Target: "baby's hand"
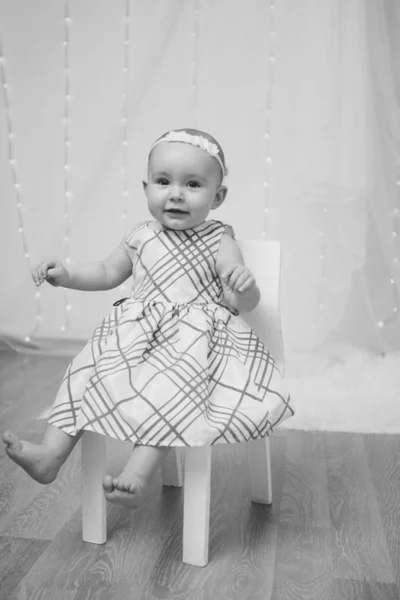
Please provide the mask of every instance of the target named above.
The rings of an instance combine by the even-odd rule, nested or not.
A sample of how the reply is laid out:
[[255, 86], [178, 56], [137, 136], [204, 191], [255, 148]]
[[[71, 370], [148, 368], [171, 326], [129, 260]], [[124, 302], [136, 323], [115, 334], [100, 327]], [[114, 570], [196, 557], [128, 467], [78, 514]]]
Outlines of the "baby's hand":
[[60, 261], [54, 260], [46, 260], [48, 261], [43, 261], [33, 268], [32, 273], [32, 277], [36, 285], [39, 286], [46, 280], [51, 286], [65, 286], [69, 278], [68, 270], [65, 267]]
[[221, 273], [221, 277], [229, 289], [236, 293], [241, 293], [246, 292], [252, 289], [256, 284], [255, 279], [253, 275], [249, 269], [245, 265], [239, 264], [234, 264], [226, 267], [224, 271]]

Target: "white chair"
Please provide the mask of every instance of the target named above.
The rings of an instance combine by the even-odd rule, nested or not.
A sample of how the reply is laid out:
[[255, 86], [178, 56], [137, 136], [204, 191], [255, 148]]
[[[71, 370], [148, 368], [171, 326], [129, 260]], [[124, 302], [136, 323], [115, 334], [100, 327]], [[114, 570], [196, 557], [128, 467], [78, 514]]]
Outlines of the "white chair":
[[[172, 449], [167, 456], [162, 468], [162, 477], [163, 485], [180, 487], [184, 485], [183, 531], [183, 562], [197, 566], [205, 566], [208, 562], [211, 460], [211, 446], [198, 448]], [[280, 244], [275, 241], [244, 241], [239, 243], [246, 263], [254, 274], [262, 293], [261, 301], [255, 310], [243, 316], [272, 353], [279, 368], [283, 372], [284, 360], [280, 313], [280, 276], [281, 254]], [[102, 544], [106, 542], [106, 503], [102, 487], [102, 479], [105, 473], [106, 457], [106, 437], [89, 432], [84, 432], [81, 439], [83, 492], [82, 505], [83, 540], [91, 543]], [[252, 502], [272, 504], [270, 452], [269, 438], [248, 442], [248, 452], [250, 479], [250, 494]], [[185, 466], [183, 479], [183, 461]]]

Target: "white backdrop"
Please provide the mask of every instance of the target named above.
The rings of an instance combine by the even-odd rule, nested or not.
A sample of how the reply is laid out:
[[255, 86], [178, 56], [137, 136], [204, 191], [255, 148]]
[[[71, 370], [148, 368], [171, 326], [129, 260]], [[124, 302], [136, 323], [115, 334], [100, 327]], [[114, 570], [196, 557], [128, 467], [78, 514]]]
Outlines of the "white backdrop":
[[[65, 339], [85, 339], [116, 298], [126, 295], [127, 290], [87, 293], [42, 287], [36, 299], [28, 265], [48, 256], [71, 259], [74, 264], [107, 256], [128, 228], [148, 217], [142, 185], [149, 144], [167, 129], [194, 125], [215, 135], [223, 146], [230, 171], [226, 204], [211, 216], [232, 223], [238, 238], [279, 238], [283, 246], [282, 313], [289, 374], [306, 379], [316, 372], [322, 384], [311, 383], [317, 397], [330, 383], [326, 365], [345, 365], [340, 372], [341, 393], [366, 369], [376, 369], [375, 356], [385, 352], [388, 360], [373, 378], [376, 387], [372, 401], [387, 388], [386, 398], [393, 398], [400, 337], [399, 315], [400, 191], [400, 8], [397, 0], [216, 0], [113, 0], [56, 1], [0, 0], [0, 33], [2, 40], [2, 94], [0, 98], [0, 334], [23, 340], [28, 335]], [[66, 204], [64, 181], [66, 125], [63, 119], [66, 104], [69, 110], [68, 182], [72, 197]], [[123, 139], [127, 136], [127, 184], [120, 169], [124, 166]], [[66, 65], [69, 69], [70, 99], [66, 99]], [[125, 187], [129, 189], [128, 216], [121, 219], [126, 205]], [[123, 126], [125, 90], [127, 126]], [[65, 7], [71, 22], [65, 24]]]

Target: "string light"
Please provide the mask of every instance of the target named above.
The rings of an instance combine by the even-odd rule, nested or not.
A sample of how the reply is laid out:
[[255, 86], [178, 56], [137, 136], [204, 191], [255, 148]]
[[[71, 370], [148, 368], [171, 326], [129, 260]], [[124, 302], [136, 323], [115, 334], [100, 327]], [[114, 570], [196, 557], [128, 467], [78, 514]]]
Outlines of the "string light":
[[[325, 295], [323, 288], [327, 280], [325, 259], [326, 255], [326, 233], [323, 231], [318, 233], [321, 243], [319, 258], [321, 263], [321, 273], [319, 291], [317, 302], [320, 314], [324, 307], [322, 299]], [[400, 301], [398, 288], [393, 271], [389, 278], [389, 284], [391, 288], [393, 299], [393, 307], [391, 313], [385, 318], [377, 321], [377, 326], [380, 330], [396, 319], [399, 313], [399, 309]], [[392, 261], [393, 265], [399, 266], [399, 258], [396, 253], [395, 243], [398, 237], [399, 231], [399, 224], [400, 208], [396, 207], [393, 212], [393, 229], [392, 233], [393, 243], [393, 256]], [[398, 189], [398, 203], [400, 207], [400, 178], [396, 182]], [[328, 213], [328, 209], [325, 205], [323, 208], [323, 213], [326, 219]], [[315, 332], [317, 328], [316, 323], [312, 323], [311, 328]]]
[[[123, 225], [124, 232], [125, 234], [128, 212], [129, 193], [128, 172], [129, 144], [128, 135], [128, 119], [129, 115], [128, 106], [129, 77], [130, 67], [130, 52], [131, 38], [130, 0], [125, 0], [124, 33], [124, 62], [122, 70], [123, 78], [122, 105], [121, 127], [122, 131], [122, 165], [120, 170], [122, 178], [122, 209], [121, 218]], [[126, 287], [124, 283], [120, 286], [121, 291], [125, 291]]]
[[191, 92], [192, 114], [192, 119], [195, 127], [197, 125], [198, 115], [198, 63], [199, 41], [199, 19], [200, 11], [199, 0], [194, 0], [193, 11], [193, 27], [192, 31], [193, 45], [193, 51], [191, 67]]
[[122, 108], [121, 126], [122, 130], [122, 150], [123, 154], [122, 161], [123, 167], [121, 171], [123, 181], [122, 204], [122, 213], [121, 217], [124, 221], [127, 218], [128, 210], [129, 188], [128, 183], [128, 156], [129, 152], [128, 129], [128, 102], [129, 80], [129, 65], [130, 43], [130, 0], [125, 0], [125, 7], [124, 30], [124, 54], [123, 77]]
[[[320, 270], [320, 275], [318, 288], [316, 301], [316, 305], [318, 308], [318, 314], [317, 319], [319, 322], [322, 318], [322, 314], [325, 307], [324, 300], [326, 296], [326, 285], [328, 280], [327, 273], [326, 257], [327, 235], [326, 233], [327, 229], [327, 221], [329, 213], [327, 205], [322, 206], [322, 231], [319, 231], [317, 235], [320, 246], [319, 250]], [[311, 328], [315, 334], [317, 330], [317, 323], [311, 323]]]
[[272, 107], [272, 92], [274, 76], [275, 51], [274, 46], [276, 37], [275, 24], [275, 18], [274, 14], [275, 4], [274, 0], [271, 0], [269, 7], [269, 20], [270, 24], [269, 45], [269, 51], [267, 55], [266, 75], [267, 87], [265, 102], [264, 117], [264, 154], [265, 158], [263, 186], [264, 208], [263, 228], [262, 237], [266, 238], [269, 224], [270, 212], [270, 172], [272, 160], [271, 155], [271, 147], [270, 143], [271, 135]]
[[396, 246], [399, 238], [400, 224], [400, 167], [398, 170], [396, 181], [396, 190], [397, 204], [392, 213], [392, 264], [390, 268], [389, 285], [390, 285], [393, 299], [393, 306], [390, 314], [386, 317], [378, 322], [378, 327], [383, 328], [390, 323], [392, 323], [397, 319], [399, 312], [400, 300], [398, 286], [396, 283], [396, 274], [399, 281], [400, 281], [399, 264], [399, 255], [398, 257], [399, 250]]
[[[7, 136], [8, 142], [7, 146], [8, 154], [8, 159], [15, 195], [18, 226], [17, 230], [20, 238], [24, 256], [30, 272], [32, 270], [31, 255], [29, 251], [25, 231], [23, 215], [23, 204], [21, 191], [21, 187], [17, 165], [15, 149], [15, 137], [12, 119], [12, 113], [10, 103], [10, 86], [7, 79], [6, 66], [6, 62], [3, 51], [2, 39], [0, 37], [0, 83], [2, 88], [7, 126]], [[34, 295], [35, 301], [35, 321], [31, 333], [25, 336], [25, 342], [29, 343], [34, 336], [38, 333], [42, 319], [41, 300], [40, 292], [36, 291]]]
[[[71, 231], [71, 204], [73, 200], [73, 195], [71, 189], [70, 174], [71, 170], [70, 159], [70, 151], [71, 147], [70, 134], [70, 115], [71, 117], [70, 105], [72, 100], [70, 74], [70, 33], [71, 21], [69, 7], [69, 0], [64, 0], [64, 38], [63, 42], [64, 50], [64, 116], [63, 120], [64, 136], [64, 211], [63, 215], [64, 221], [64, 234], [63, 238], [64, 244], [64, 259], [67, 266], [71, 263], [70, 253]], [[64, 321], [60, 328], [63, 332], [68, 329], [70, 322], [70, 314], [71, 306], [68, 293], [64, 287], [63, 293], [64, 301]]]

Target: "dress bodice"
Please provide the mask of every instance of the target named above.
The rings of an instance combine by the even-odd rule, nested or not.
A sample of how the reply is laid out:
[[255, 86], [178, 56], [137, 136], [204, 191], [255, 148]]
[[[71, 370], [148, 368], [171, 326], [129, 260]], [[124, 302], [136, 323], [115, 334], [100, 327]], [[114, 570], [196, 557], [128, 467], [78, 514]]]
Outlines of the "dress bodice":
[[126, 245], [132, 261], [133, 286], [132, 297], [139, 300], [179, 303], [210, 303], [223, 304], [223, 289], [216, 271], [216, 259], [223, 234], [230, 227], [218, 221], [209, 220], [194, 228], [182, 230], [166, 229], [155, 230], [150, 226], [150, 222], [141, 223], [126, 236]]

